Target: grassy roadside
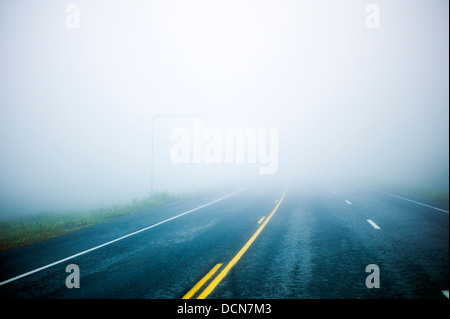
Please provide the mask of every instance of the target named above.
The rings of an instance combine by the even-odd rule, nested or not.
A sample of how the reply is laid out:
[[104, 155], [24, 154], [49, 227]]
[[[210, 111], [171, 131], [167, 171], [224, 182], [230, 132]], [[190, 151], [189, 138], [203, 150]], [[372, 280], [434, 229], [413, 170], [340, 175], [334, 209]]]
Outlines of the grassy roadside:
[[140, 200], [136, 199], [127, 204], [123, 205], [106, 206], [102, 205], [99, 208], [84, 212], [62, 213], [55, 212], [51, 213], [44, 213], [36, 215], [24, 217], [8, 221], [0, 221], [0, 251], [43, 241], [56, 236], [71, 232], [103, 222], [114, 218], [150, 210], [187, 198], [188, 195], [173, 194], [166, 192], [159, 192]]

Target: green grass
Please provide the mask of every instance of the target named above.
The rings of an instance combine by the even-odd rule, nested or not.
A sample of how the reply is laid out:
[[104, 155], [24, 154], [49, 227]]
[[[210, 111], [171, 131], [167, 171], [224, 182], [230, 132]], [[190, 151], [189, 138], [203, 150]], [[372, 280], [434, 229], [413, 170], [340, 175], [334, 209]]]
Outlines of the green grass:
[[181, 194], [173, 194], [166, 192], [159, 192], [140, 200], [136, 199], [127, 204], [123, 205], [106, 206], [102, 204], [96, 209], [84, 212], [61, 213], [55, 212], [23, 217], [7, 221], [0, 221], [0, 251], [44, 241], [44, 240], [81, 229], [87, 227], [115, 218], [145, 211], [149, 211], [180, 200], [185, 198], [189, 195]]

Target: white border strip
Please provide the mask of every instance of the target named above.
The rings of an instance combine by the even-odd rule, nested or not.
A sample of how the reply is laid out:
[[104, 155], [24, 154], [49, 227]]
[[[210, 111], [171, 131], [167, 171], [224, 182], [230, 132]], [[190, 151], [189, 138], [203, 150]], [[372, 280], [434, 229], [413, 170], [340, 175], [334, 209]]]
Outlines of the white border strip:
[[223, 197], [203, 205], [180, 214], [157, 223], [139, 230], [107, 242], [89, 249], [65, 258], [41, 267], [25, 273], [4, 281], [0, 282], [0, 286], [1, 286], [16, 280], [30, 275], [43, 270], [77, 257], [93, 251], [116, 242], [139, 233], [155, 227], [167, 222], [188, 214], [208, 206], [223, 200], [236, 194], [250, 187], [251, 186], [249, 186], [234, 192]]
[[394, 194], [386, 193], [387, 195], [401, 199], [424, 206], [430, 208], [443, 212], [449, 214], [449, 211], [439, 208], [432, 206], [419, 202], [402, 197]]
[[436, 207], [419, 202], [406, 198], [390, 193], [385, 192], [365, 186], [357, 185], [356, 186], [370, 190], [384, 194], [389, 196], [394, 197], [407, 201], [420, 205], [433, 209], [449, 214], [449, 211]]

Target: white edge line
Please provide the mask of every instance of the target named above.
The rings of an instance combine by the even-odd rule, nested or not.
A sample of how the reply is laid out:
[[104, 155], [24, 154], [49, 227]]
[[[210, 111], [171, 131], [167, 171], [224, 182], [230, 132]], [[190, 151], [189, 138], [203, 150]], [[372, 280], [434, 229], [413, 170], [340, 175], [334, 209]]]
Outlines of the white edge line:
[[375, 229], [380, 229], [380, 227], [374, 222], [370, 219], [367, 219], [367, 222], [372, 225]]
[[414, 203], [430, 208], [443, 212], [449, 214], [449, 211], [439, 208], [429, 205], [419, 202], [402, 197], [394, 194], [386, 193], [388, 195], [399, 198], [400, 199]]
[[356, 186], [367, 189], [384, 194], [390, 196], [394, 197], [420, 205], [437, 210], [445, 213], [449, 214], [449, 211], [436, 207], [419, 202], [406, 198], [390, 193], [385, 192], [369, 187], [358, 185], [356, 185]]
[[98, 249], [116, 242], [144, 231], [150, 229], [167, 222], [198, 210], [223, 200], [236, 194], [252, 186], [251, 185], [227, 195], [223, 197], [213, 201], [190, 210], [157, 223], [139, 230], [115, 239], [94, 247], [65, 258], [33, 270], [9, 279], [4, 281], [0, 282], [0, 286], [1, 286], [16, 280], [30, 275], [53, 266], [74, 258], [85, 254]]

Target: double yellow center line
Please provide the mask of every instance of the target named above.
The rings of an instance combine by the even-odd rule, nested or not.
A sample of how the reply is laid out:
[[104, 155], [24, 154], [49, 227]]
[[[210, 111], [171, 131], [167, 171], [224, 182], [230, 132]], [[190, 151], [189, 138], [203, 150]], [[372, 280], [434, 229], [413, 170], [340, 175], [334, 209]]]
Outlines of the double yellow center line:
[[[285, 197], [287, 190], [286, 190], [278, 201], [277, 204], [270, 214], [265, 220], [264, 222], [247, 242], [228, 264], [226, 266], [210, 283], [196, 299], [205, 299], [215, 288], [227, 274], [232, 267], [237, 263], [242, 256], [252, 244], [270, 220], [277, 210]], [[223, 264], [217, 264], [214, 268], [193, 287], [182, 299], [189, 299], [213, 276], [222, 265]]]

